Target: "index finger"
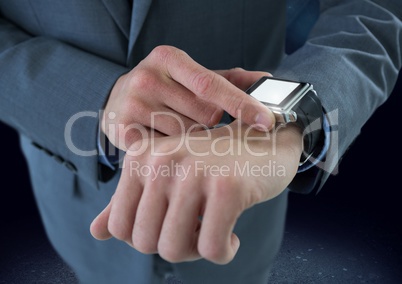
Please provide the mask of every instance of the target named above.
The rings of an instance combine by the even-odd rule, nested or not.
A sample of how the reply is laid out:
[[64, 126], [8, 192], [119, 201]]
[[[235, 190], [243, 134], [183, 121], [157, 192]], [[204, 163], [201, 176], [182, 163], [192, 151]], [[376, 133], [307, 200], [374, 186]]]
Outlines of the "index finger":
[[275, 122], [275, 118], [272, 112], [264, 105], [235, 86], [222, 76], [204, 67], [196, 62], [187, 54], [179, 49], [175, 49], [175, 51], [165, 58], [165, 67], [166, 71], [170, 77], [184, 86], [191, 91], [197, 96], [206, 101], [214, 104], [220, 107], [234, 117], [240, 119], [247, 124], [261, 130], [268, 130], [272, 128]]

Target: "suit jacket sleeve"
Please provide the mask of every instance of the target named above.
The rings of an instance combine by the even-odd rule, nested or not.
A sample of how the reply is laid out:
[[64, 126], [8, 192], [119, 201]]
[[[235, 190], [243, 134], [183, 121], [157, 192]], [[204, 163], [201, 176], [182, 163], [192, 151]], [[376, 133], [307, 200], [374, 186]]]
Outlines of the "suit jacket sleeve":
[[[118, 77], [128, 70], [124, 67], [100, 58], [63, 42], [40, 36], [33, 37], [6, 20], [0, 17], [0, 120], [13, 127], [47, 152], [66, 161], [75, 167], [78, 176], [97, 188], [98, 166], [98, 159], [96, 152], [99, 110], [103, 108], [110, 91]], [[69, 121], [71, 128], [71, 139], [65, 139], [65, 131]]]
[[305, 45], [284, 59], [283, 64], [274, 72], [275, 76], [310, 82], [314, 85], [325, 109], [331, 126], [331, 143], [324, 162], [318, 163], [317, 167], [296, 176], [292, 186], [313, 186], [321, 188], [331, 172], [336, 174], [338, 162], [360, 132], [361, 128], [378, 106], [384, 102], [392, 91], [398, 76], [398, 72], [401, 67], [402, 47], [402, 6], [399, 0], [383, 0], [373, 1], [355, 0], [335, 1], [321, 1], [321, 14], [311, 33]]

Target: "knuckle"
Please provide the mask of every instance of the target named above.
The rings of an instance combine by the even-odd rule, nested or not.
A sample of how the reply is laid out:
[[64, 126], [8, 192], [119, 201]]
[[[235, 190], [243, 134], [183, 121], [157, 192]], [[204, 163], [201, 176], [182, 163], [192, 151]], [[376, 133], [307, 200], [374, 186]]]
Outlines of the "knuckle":
[[168, 160], [164, 154], [165, 153], [169, 150], [166, 147], [166, 149], [162, 147], [157, 147], [155, 150], [155, 155], [149, 158], [148, 164], [153, 168], [160, 168], [167, 164]]
[[154, 146], [153, 151], [153, 155], [151, 163], [155, 166], [158, 166], [166, 164], [171, 161], [174, 157], [173, 155], [180, 152], [179, 146], [181, 142], [177, 142], [172, 140], [170, 141], [165, 141]]
[[239, 76], [239, 73], [243, 73], [245, 71], [244, 69], [239, 67], [235, 67], [235, 68], [230, 69], [228, 73], [227, 72], [227, 77], [226, 79], [230, 82], [235, 85], [238, 85], [239, 78], [241, 78], [241, 76]]
[[111, 222], [108, 223], [108, 231], [117, 239], [122, 241], [126, 241], [126, 242], [130, 241], [130, 232], [120, 223], [111, 221]]
[[185, 258], [185, 253], [179, 249], [178, 250], [175, 246], [169, 245], [170, 246], [164, 245], [160, 245], [159, 243], [158, 248], [158, 252], [161, 257], [167, 261], [173, 263], [177, 263], [183, 261]]
[[204, 99], [208, 100], [215, 89], [214, 86], [216, 82], [216, 78], [217, 74], [207, 71], [203, 71], [198, 73], [194, 76], [194, 77], [191, 84], [195, 93]]
[[217, 178], [215, 182], [215, 186], [211, 187], [214, 189], [213, 193], [213, 197], [223, 202], [228, 201], [233, 198], [233, 192], [236, 187], [232, 179], [228, 178], [222, 179], [224, 178]]
[[207, 260], [217, 263], [225, 263], [229, 262], [229, 260], [226, 253], [225, 254], [225, 250], [223, 247], [213, 243], [210, 243], [206, 246], [199, 246], [198, 250], [199, 250], [200, 255]]
[[154, 86], [155, 86], [157, 80], [154, 74], [151, 70], [149, 70], [146, 68], [138, 68], [133, 73], [131, 78], [128, 83], [129, 85], [130, 90], [134, 90], [135, 91], [140, 90], [141, 92]]
[[155, 47], [152, 51], [150, 55], [152, 59], [158, 61], [156, 62], [160, 62], [164, 63], [168, 61], [172, 55], [176, 52], [176, 48], [175, 48], [171, 46], [164, 45], [160, 45], [160, 46]]
[[161, 45], [154, 48], [150, 55], [150, 61], [156, 65], [161, 65], [166, 67], [175, 63], [180, 62], [184, 62], [188, 60], [189, 58], [188, 54], [184, 51], [175, 47], [166, 45]]
[[149, 238], [144, 238], [137, 234], [133, 234], [132, 240], [133, 246], [135, 249], [144, 254], [152, 254], [156, 252], [157, 250], [157, 245], [155, 241], [153, 239]]

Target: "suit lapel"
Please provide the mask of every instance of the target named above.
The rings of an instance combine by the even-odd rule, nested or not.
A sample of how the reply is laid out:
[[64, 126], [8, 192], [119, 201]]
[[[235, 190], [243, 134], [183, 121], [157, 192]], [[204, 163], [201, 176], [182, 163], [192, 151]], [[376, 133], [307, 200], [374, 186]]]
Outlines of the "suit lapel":
[[133, 0], [133, 8], [132, 13], [130, 30], [129, 37], [129, 43], [127, 61], [127, 65], [130, 65], [130, 61], [131, 63], [134, 55], [133, 49], [142, 27], [145, 20], [152, 1], [153, 0]]
[[101, 0], [104, 5], [109, 12], [119, 28], [127, 39], [129, 38], [130, 34], [130, 28], [131, 12], [130, 7], [129, 0]]
[[129, 41], [127, 59], [127, 65], [132, 62], [133, 54], [133, 49], [144, 22], [146, 18], [149, 8], [151, 4], [152, 0], [133, 0], [133, 8], [130, 12], [130, 7], [129, 0], [101, 0], [124, 35]]

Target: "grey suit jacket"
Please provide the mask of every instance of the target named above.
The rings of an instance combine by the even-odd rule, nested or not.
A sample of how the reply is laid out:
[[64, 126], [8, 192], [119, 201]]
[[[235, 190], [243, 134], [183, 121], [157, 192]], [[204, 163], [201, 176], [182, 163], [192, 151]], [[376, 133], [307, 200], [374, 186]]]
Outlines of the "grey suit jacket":
[[[402, 7], [399, 0], [367, 0], [321, 1], [321, 14], [306, 43], [291, 55], [286, 56], [284, 52], [286, 1], [234, 0], [177, 1], [135, 0], [133, 10], [128, 0], [72, 0], [68, 1], [30, 0], [0, 0], [0, 119], [15, 128], [21, 134], [23, 149], [28, 161], [36, 196], [49, 237], [56, 248], [70, 264], [74, 263], [82, 278], [92, 279], [88, 272], [98, 270], [99, 279], [113, 278], [132, 270], [142, 274], [147, 273], [151, 259], [131, 251], [116, 241], [100, 245], [89, 236], [88, 227], [91, 221], [107, 203], [118, 181], [118, 174], [108, 183], [99, 182], [100, 173], [97, 155], [92, 155], [96, 147], [98, 121], [97, 113], [105, 104], [110, 91], [118, 77], [132, 68], [156, 46], [163, 44], [173, 45], [184, 50], [197, 61], [211, 69], [239, 67], [252, 70], [267, 70], [279, 77], [311, 82], [319, 94], [332, 126], [331, 143], [326, 162], [296, 177], [299, 186], [304, 186], [303, 181], [310, 179], [323, 183], [373, 112], [390, 94], [402, 63]], [[219, 270], [226, 277], [244, 261], [262, 270], [272, 260], [274, 253], [267, 257], [265, 251], [278, 249], [283, 226], [286, 203], [283, 197], [244, 213], [249, 217], [239, 220], [239, 229], [244, 228], [242, 238], [252, 238], [252, 242], [244, 242], [243, 247], [233, 265]], [[78, 114], [82, 114], [73, 122], [71, 143], [66, 143], [65, 134], [66, 124]], [[95, 266], [100, 263], [118, 273], [111, 275], [106, 270]], [[182, 264], [184, 270], [191, 277], [191, 264]], [[129, 256], [137, 259], [135, 268], [130, 266]], [[253, 232], [249, 231], [250, 220], [257, 224]], [[210, 264], [204, 263], [198, 266], [200, 272]], [[84, 155], [70, 150], [72, 145]], [[76, 255], [80, 253], [83, 260], [78, 262]], [[100, 194], [96, 195], [94, 188], [101, 188]], [[202, 277], [213, 277], [204, 273]]]

